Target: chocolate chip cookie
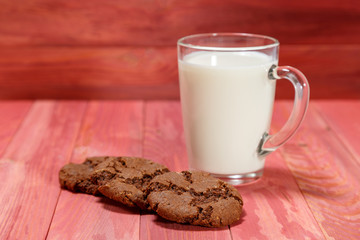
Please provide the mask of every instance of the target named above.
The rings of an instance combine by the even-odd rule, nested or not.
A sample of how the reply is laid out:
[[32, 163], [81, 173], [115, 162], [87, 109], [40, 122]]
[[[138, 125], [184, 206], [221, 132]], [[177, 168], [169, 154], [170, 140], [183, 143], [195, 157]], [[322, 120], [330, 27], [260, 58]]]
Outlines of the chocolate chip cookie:
[[99, 195], [98, 189], [98, 185], [91, 182], [90, 177], [93, 172], [95, 167], [105, 159], [102, 157], [93, 157], [91, 158], [87, 158], [84, 162], [80, 164], [70, 163], [62, 167], [59, 173], [59, 177], [60, 185], [64, 188], [74, 192], [81, 192], [95, 195]]
[[76, 192], [81, 192], [96, 195], [103, 195], [107, 197], [131, 207], [139, 206], [142, 209], [148, 209], [149, 205], [146, 200], [146, 196], [144, 192], [150, 181], [156, 176], [170, 171], [164, 166], [146, 159], [133, 157], [115, 157], [108, 156], [104, 157], [94, 157], [88, 158], [81, 164], [70, 163], [66, 165], [60, 170], [59, 177], [61, 186], [66, 189]]
[[203, 172], [196, 172], [184, 171], [180, 173], [171, 172], [155, 177], [150, 183], [146, 192], [148, 196], [147, 199], [151, 207], [157, 214], [166, 219], [180, 223], [188, 223], [193, 225], [197, 225], [209, 227], [219, 227], [228, 225], [240, 219], [242, 211], [243, 203], [241, 196], [236, 189], [232, 186]]
[[146, 199], [145, 190], [152, 179], [156, 176], [169, 172], [169, 169], [162, 165], [143, 158], [125, 157], [113, 157], [108, 159], [96, 166], [95, 170], [91, 175], [91, 181], [99, 185], [98, 190], [105, 196], [109, 198], [122, 203], [128, 206], [133, 207], [137, 206], [143, 209], [149, 209], [149, 205]]

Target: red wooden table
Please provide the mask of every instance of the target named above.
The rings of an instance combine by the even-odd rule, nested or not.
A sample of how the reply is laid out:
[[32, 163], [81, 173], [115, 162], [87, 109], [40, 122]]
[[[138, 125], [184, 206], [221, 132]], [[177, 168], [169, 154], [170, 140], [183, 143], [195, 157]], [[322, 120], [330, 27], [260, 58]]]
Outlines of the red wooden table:
[[[60, 188], [58, 180], [58, 170], [68, 162], [82, 162], [86, 156], [103, 155], [118, 155], [141, 156], [169, 166], [171, 170], [178, 171], [187, 169], [187, 160], [184, 142], [180, 105], [179, 101], [43, 101], [0, 101], [0, 239], [273, 239], [360, 239], [360, 100], [342, 101], [311, 101], [306, 119], [293, 139], [267, 158], [266, 167], [263, 178], [255, 183], [238, 188], [244, 199], [244, 212], [240, 221], [228, 227], [214, 229], [178, 224], [166, 221], [153, 214], [125, 207], [104, 198], [69, 192]], [[279, 129], [287, 118], [292, 106], [291, 101], [276, 101], [272, 126], [275, 131]]]

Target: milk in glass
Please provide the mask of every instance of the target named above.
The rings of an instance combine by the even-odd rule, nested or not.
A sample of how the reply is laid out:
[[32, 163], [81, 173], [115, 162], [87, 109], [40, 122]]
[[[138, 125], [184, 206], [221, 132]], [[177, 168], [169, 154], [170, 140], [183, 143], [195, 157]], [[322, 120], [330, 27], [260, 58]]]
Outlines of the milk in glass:
[[263, 169], [264, 159], [258, 156], [257, 148], [264, 133], [269, 130], [272, 112], [276, 81], [268, 79], [268, 73], [271, 66], [277, 63], [268, 56], [262, 53], [249, 51], [243, 52], [204, 52], [190, 53], [179, 61], [179, 73], [181, 88], [181, 96], [183, 116], [190, 168], [203, 170], [211, 173], [224, 174], [250, 173]]

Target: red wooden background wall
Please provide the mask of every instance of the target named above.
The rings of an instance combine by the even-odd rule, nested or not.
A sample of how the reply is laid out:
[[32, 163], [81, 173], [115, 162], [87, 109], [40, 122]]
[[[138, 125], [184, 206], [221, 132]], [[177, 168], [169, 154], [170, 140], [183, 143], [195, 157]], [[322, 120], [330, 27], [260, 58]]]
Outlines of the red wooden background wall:
[[[110, 99], [137, 98], [155, 99], [164, 98], [179, 98], [176, 52], [176, 42], [179, 37], [195, 33], [212, 32], [241, 32], [258, 33], [272, 36], [280, 40], [280, 65], [291, 65], [302, 70], [309, 79], [312, 98], [360, 98], [360, 5], [358, 0], [306, 0], [298, 1], [276, 0], [193, 0], [189, 1], [179, 0], [89, 0], [85, 1], [47, 0], [9, 1], [0, 0], [0, 99], [30, 98], [56, 98], [77, 99], [100, 98]], [[293, 93], [290, 84], [280, 83], [277, 93], [277, 98], [293, 98]]]

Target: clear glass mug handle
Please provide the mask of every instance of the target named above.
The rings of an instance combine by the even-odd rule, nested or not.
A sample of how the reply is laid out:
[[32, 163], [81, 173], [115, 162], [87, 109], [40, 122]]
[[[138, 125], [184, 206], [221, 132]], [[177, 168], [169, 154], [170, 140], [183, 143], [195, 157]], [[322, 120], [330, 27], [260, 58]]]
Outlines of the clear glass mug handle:
[[300, 71], [295, 68], [288, 66], [279, 66], [274, 65], [270, 68], [268, 76], [270, 80], [286, 79], [290, 81], [293, 85], [295, 89], [294, 106], [289, 118], [285, 124], [280, 131], [273, 135], [270, 135], [267, 133], [264, 134], [261, 140], [258, 148], [258, 152], [260, 156], [265, 156], [274, 151], [283, 144], [290, 139], [291, 135], [292, 137], [296, 131], [301, 123], [305, 115], [308, 105], [309, 99], [309, 95], [310, 91], [308, 82], [306, 78]]

